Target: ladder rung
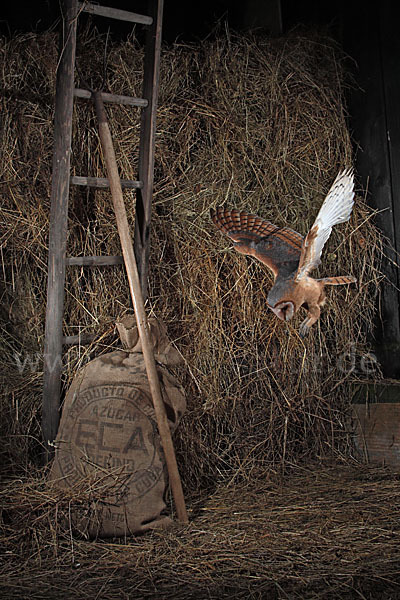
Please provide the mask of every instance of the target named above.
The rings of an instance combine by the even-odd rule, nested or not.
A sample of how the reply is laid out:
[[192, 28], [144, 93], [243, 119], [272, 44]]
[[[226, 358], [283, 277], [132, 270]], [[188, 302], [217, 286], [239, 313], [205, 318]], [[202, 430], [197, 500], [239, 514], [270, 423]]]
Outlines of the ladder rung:
[[[85, 186], [97, 188], [109, 188], [109, 180], [106, 178], [89, 177], [77, 176], [71, 176], [70, 183], [74, 185]], [[121, 187], [124, 189], [139, 189], [143, 188], [143, 182], [140, 181], [126, 180], [121, 179]]]
[[97, 334], [83, 333], [84, 334], [80, 334], [72, 336], [63, 336], [62, 341], [63, 345], [72, 345], [76, 344], [83, 345], [92, 343], [98, 336]]
[[123, 256], [99, 256], [90, 256], [68, 257], [66, 259], [66, 265], [73, 266], [110, 266], [123, 264]]
[[[110, 94], [102, 91], [101, 96], [104, 102], [141, 107], [143, 108], [148, 106], [148, 100], [142, 98], [138, 98], [120, 95]], [[90, 91], [78, 88], [74, 88], [74, 96], [80, 98], [89, 99], [93, 96]]]
[[153, 21], [152, 17], [147, 16], [118, 9], [102, 6], [96, 4], [92, 4], [88, 2], [79, 2], [78, 5], [80, 10], [88, 13], [102, 16], [119, 20], [143, 24], [146, 25], [151, 25]]

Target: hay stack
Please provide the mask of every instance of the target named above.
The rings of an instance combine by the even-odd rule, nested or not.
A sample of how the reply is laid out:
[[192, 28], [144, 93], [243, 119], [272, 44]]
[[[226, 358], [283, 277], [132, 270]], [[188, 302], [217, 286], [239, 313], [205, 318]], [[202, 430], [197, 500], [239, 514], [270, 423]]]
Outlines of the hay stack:
[[[352, 163], [352, 149], [345, 118], [343, 56], [329, 40], [298, 34], [272, 40], [227, 34], [195, 46], [176, 45], [163, 50], [158, 118], [149, 308], [164, 320], [187, 364], [181, 374], [188, 393], [189, 411], [179, 431], [178, 457], [187, 491], [194, 493], [217, 481], [253, 477], [316, 457], [331, 456], [347, 458], [351, 453], [347, 415], [351, 397], [351, 381], [357, 374], [345, 368], [346, 353], [367, 353], [366, 334], [374, 315], [377, 274], [375, 266], [379, 241], [367, 210], [359, 197], [350, 224], [336, 228], [331, 237], [320, 272], [324, 275], [354, 274], [360, 282], [357, 288], [332, 289], [321, 321], [306, 341], [299, 339], [298, 326], [303, 314], [287, 325], [266, 310], [266, 296], [272, 280], [266, 268], [234, 252], [210, 222], [209, 207], [224, 203], [259, 214], [280, 226], [287, 224], [305, 235], [314, 219], [324, 196], [339, 170]], [[46, 292], [47, 239], [51, 170], [53, 100], [57, 55], [54, 36], [22, 36], [1, 44], [3, 100], [2, 171], [2, 267], [5, 278], [2, 339], [6, 394], [1, 401], [1, 420], [8, 442], [5, 449], [17, 469], [26, 464], [38, 438], [41, 397], [41, 370]], [[65, 385], [87, 359], [116, 347], [114, 320], [129, 309], [128, 286], [121, 268], [97, 269], [68, 268], [64, 333], [97, 331], [99, 338], [92, 346], [70, 348], [66, 357]], [[69, 255], [121, 253], [109, 193], [72, 189], [68, 249]], [[93, 110], [87, 103], [76, 102], [72, 167], [74, 174], [104, 176]], [[134, 39], [109, 50], [108, 92], [140, 96], [142, 54]], [[139, 120], [134, 109], [118, 107], [109, 112], [122, 177], [136, 179]], [[78, 48], [78, 63], [83, 74], [102, 73], [103, 40], [91, 33]], [[126, 199], [133, 223], [134, 194], [127, 192]]]

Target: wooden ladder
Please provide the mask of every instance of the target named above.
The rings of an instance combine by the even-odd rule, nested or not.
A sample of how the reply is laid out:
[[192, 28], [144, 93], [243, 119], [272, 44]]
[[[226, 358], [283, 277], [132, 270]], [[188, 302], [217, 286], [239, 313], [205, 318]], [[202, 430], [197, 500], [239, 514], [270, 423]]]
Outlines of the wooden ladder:
[[149, 0], [148, 15], [142, 15], [76, 0], [63, 0], [61, 4], [63, 12], [63, 29], [62, 48], [57, 73], [55, 110], [49, 241], [48, 280], [44, 350], [44, 366], [42, 428], [47, 460], [53, 455], [53, 442], [57, 433], [60, 415], [60, 409], [63, 345], [82, 343], [80, 336], [63, 336], [62, 325], [63, 321], [66, 267], [70, 265], [87, 266], [103, 266], [123, 264], [122, 256], [94, 256], [66, 257], [69, 189], [71, 184], [100, 188], [110, 187], [108, 179], [85, 176], [70, 176], [70, 164], [74, 97], [91, 99], [91, 92], [74, 87], [77, 20], [80, 13], [85, 12], [113, 19], [142, 24], [147, 28], [145, 44], [143, 86], [143, 98], [135, 98], [105, 93], [101, 93], [102, 101], [138, 107], [141, 111], [138, 181], [121, 180], [122, 189], [136, 189], [136, 207], [134, 248], [143, 296], [147, 296], [147, 282], [150, 226], [153, 186], [155, 132], [159, 77], [159, 67], [162, 24], [163, 0]]

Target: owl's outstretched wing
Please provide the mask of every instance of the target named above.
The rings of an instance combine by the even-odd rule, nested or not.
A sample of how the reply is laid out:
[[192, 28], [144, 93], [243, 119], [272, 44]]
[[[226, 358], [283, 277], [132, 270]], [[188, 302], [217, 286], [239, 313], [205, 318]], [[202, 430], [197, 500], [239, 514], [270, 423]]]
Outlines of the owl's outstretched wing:
[[289, 228], [280, 228], [257, 216], [233, 209], [227, 209], [223, 207], [217, 207], [216, 210], [211, 209], [211, 217], [215, 225], [230, 238], [233, 240], [235, 249], [241, 253], [253, 256], [270, 268], [276, 278], [279, 272], [289, 274], [297, 270], [301, 252], [303, 238], [300, 234]]
[[323, 248], [330, 235], [334, 225], [348, 221], [350, 217], [354, 202], [354, 177], [352, 169], [347, 169], [340, 173], [336, 178], [322, 205], [317, 217], [312, 227], [304, 240], [298, 270], [295, 279], [298, 281], [305, 277], [320, 263], [320, 259]]

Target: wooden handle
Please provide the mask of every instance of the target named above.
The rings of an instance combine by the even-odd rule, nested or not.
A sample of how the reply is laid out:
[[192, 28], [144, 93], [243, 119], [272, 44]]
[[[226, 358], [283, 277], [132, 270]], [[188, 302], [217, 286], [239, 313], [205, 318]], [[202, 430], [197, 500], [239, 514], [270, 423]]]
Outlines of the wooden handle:
[[178, 519], [187, 524], [188, 519], [183, 492], [170, 430], [162, 397], [159, 380], [152, 348], [136, 262], [123, 197], [111, 134], [109, 128], [102, 98], [100, 92], [95, 92], [94, 96], [97, 115], [99, 123], [99, 131], [112, 197], [127, 275], [139, 333], [142, 344], [142, 350], [151, 393], [159, 431], [166, 461], [172, 493], [174, 498]]

